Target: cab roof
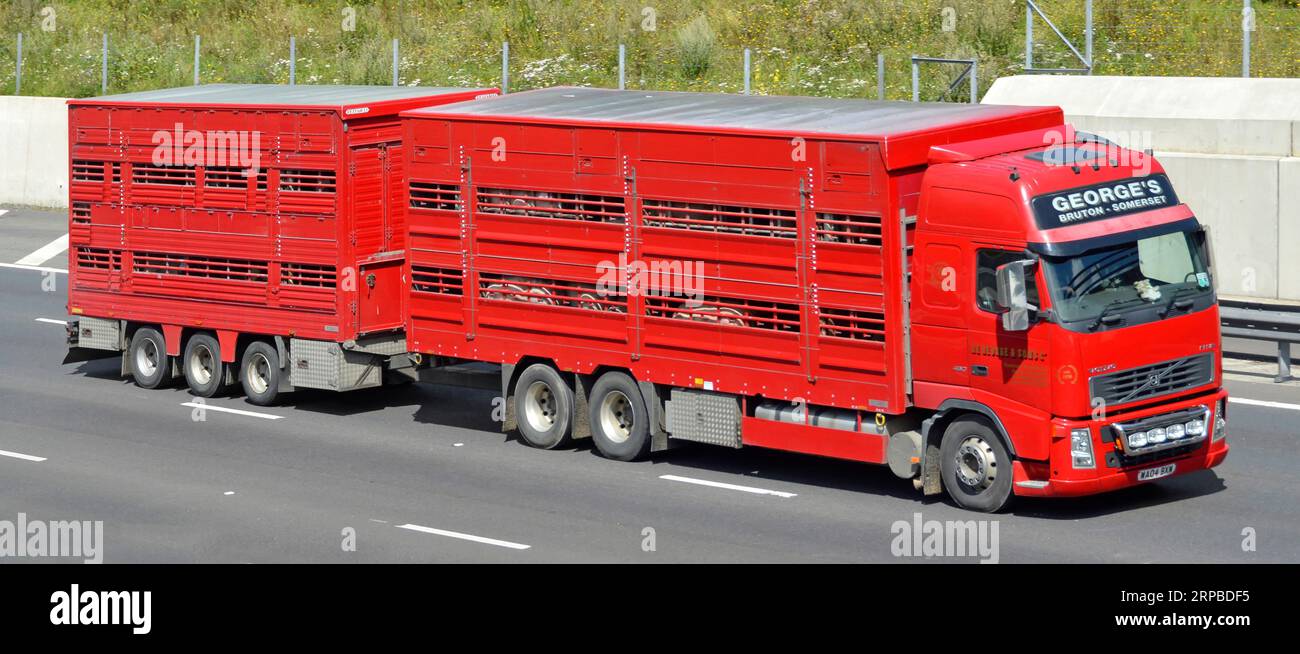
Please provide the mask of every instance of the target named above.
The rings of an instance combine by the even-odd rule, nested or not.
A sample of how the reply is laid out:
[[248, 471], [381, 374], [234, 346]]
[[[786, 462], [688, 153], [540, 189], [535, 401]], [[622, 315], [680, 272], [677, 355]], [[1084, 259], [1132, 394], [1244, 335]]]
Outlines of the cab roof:
[[1059, 108], [968, 104], [893, 102], [789, 96], [750, 96], [714, 93], [616, 90], [579, 87], [557, 87], [495, 97], [485, 101], [416, 109], [403, 113], [407, 116], [449, 119], [476, 119], [543, 124], [575, 124], [657, 130], [828, 137], [840, 140], [881, 142], [887, 167], [892, 169], [924, 164], [930, 146], [1061, 125], [1064, 119]]
[[136, 92], [68, 100], [68, 104], [74, 106], [149, 106], [220, 107], [254, 109], [333, 109], [345, 118], [392, 114], [415, 107], [434, 99], [440, 102], [458, 102], [497, 92], [494, 88], [420, 87], [402, 86], [238, 84], [207, 84]]

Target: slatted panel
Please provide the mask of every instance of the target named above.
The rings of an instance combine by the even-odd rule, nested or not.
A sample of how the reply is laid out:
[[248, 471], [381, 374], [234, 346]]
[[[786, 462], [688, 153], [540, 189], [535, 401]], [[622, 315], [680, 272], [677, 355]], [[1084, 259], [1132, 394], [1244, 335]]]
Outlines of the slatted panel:
[[82, 288], [104, 289], [109, 287], [114, 275], [120, 272], [122, 263], [122, 251], [118, 249], [75, 247], [72, 253], [72, 264], [75, 270], [75, 287]]
[[133, 273], [140, 275], [160, 275], [256, 283], [263, 283], [267, 281], [268, 263], [246, 260], [164, 253], [136, 252], [133, 255]]
[[647, 198], [642, 201], [643, 225], [653, 227], [790, 239], [797, 238], [797, 219], [795, 210], [761, 207], [699, 203]]
[[477, 209], [479, 213], [523, 216], [557, 219], [615, 223], [625, 223], [625, 210], [623, 197], [533, 190], [494, 188], [479, 188], [477, 196]]
[[408, 188], [409, 198], [409, 207], [417, 209], [421, 209], [458, 212], [462, 209], [462, 200], [459, 186], [451, 184], [442, 184], [430, 182], [411, 181]]
[[882, 228], [879, 216], [845, 214], [821, 212], [817, 214], [817, 239], [824, 242], [879, 247], [882, 242]]
[[327, 311], [335, 308], [338, 279], [336, 267], [331, 265], [286, 262], [280, 264], [279, 301], [282, 306], [317, 311]]
[[772, 302], [749, 298], [706, 295], [700, 298], [693, 298], [677, 296], [648, 296], [644, 298], [647, 316], [654, 317], [774, 331], [798, 333], [800, 328], [799, 307], [794, 304]]
[[289, 212], [328, 213], [335, 210], [337, 185], [335, 172], [331, 170], [299, 169], [281, 169], [279, 173], [279, 204], [282, 211]]
[[463, 292], [463, 276], [461, 270], [417, 265], [412, 267], [412, 288], [413, 292], [452, 296], [461, 296]]
[[132, 163], [131, 168], [131, 185], [130, 198], [133, 203], [142, 204], [184, 205], [192, 206], [195, 200], [196, 168], [184, 166], [165, 166], [148, 163]]
[[550, 306], [558, 306], [614, 313], [626, 313], [628, 300], [625, 296], [613, 294], [595, 284], [576, 281], [534, 277], [526, 277], [484, 272], [479, 275], [480, 298], [491, 300], [500, 300]]

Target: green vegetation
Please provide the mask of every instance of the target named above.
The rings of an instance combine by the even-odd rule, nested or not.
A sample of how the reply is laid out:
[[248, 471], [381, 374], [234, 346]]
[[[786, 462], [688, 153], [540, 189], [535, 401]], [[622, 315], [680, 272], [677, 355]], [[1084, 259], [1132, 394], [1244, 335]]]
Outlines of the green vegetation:
[[[753, 87], [756, 93], [875, 97], [875, 56], [886, 54], [889, 98], [910, 99], [910, 54], [978, 59], [982, 89], [995, 77], [1017, 73], [1023, 65], [1024, 4], [1022, 0], [376, 0], [7, 0], [0, 10], [0, 93], [14, 93], [16, 33], [24, 33], [23, 95], [84, 96], [100, 94], [100, 34], [109, 34], [109, 93], [191, 84], [194, 35], [201, 35], [203, 82], [288, 82], [288, 37], [296, 36], [298, 84], [390, 84], [392, 38], [401, 41], [400, 83], [414, 85], [487, 86], [500, 84], [500, 42], [511, 42], [511, 91], [560, 84], [617, 86], [617, 44], [626, 44], [629, 88], [685, 89], [736, 92], [742, 88], [742, 49], [753, 48]], [[1241, 0], [1096, 0], [1096, 74], [1231, 76], [1240, 74]], [[1300, 77], [1300, 0], [1256, 0], [1253, 67], [1254, 76]], [[1038, 0], [1049, 16], [1082, 50], [1083, 0]], [[1078, 65], [1041, 20], [1036, 23], [1036, 66], [1073, 67]], [[924, 98], [937, 99], [958, 71], [956, 67], [926, 66], [922, 72]]]

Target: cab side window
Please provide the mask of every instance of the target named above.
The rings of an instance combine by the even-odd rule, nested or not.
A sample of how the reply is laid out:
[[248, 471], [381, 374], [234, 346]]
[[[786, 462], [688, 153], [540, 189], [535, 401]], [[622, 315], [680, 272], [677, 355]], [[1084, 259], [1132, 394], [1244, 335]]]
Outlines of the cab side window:
[[[988, 249], [977, 250], [976, 273], [976, 303], [981, 310], [993, 313], [998, 312], [996, 280], [996, 271], [999, 266], [1025, 258], [1024, 253], [1019, 251]], [[1036, 277], [1026, 275], [1027, 294], [1030, 304], [1040, 307]]]

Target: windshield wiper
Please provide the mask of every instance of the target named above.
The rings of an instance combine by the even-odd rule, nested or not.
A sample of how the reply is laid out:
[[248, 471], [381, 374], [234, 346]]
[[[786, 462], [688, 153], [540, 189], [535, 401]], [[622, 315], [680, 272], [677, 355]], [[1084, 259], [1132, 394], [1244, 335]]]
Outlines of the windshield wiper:
[[1096, 318], [1089, 326], [1089, 331], [1095, 331], [1102, 323], [1111, 324], [1118, 321], [1122, 318], [1117, 315], [1112, 316], [1108, 315], [1108, 311], [1121, 305], [1134, 302], [1134, 299], [1117, 298], [1106, 304], [1098, 314]]
[[1190, 308], [1194, 303], [1192, 300], [1178, 301], [1179, 296], [1185, 292], [1193, 290], [1191, 287], [1183, 287], [1174, 292], [1166, 305], [1159, 313], [1159, 318], [1163, 319], [1176, 307], [1180, 309]]

